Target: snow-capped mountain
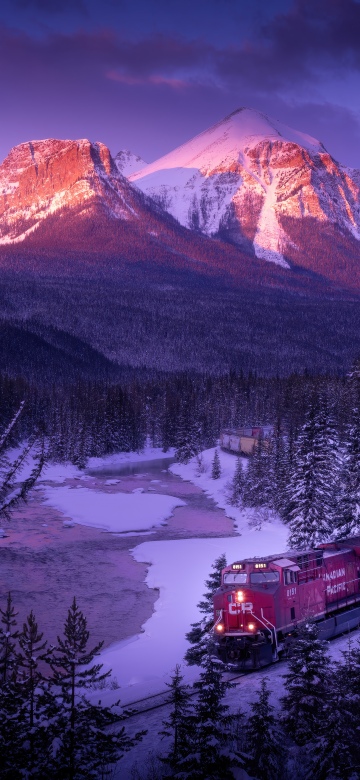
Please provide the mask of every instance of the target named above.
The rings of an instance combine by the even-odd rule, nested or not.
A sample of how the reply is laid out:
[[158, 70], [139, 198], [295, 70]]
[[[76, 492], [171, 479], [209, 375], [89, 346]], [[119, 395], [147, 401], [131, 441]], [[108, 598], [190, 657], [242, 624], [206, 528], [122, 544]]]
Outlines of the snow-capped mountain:
[[[288, 257], [296, 261], [298, 253], [306, 251], [305, 234], [313, 233], [315, 226], [320, 230], [335, 226], [345, 232], [352, 244], [360, 240], [360, 172], [343, 167], [333, 159], [320, 142], [305, 134], [292, 129], [254, 110], [242, 108], [172, 152], [129, 176], [129, 180], [151, 197], [185, 226], [211, 236], [218, 236], [254, 253], [256, 257], [288, 267]], [[323, 266], [311, 270], [323, 273]], [[302, 237], [298, 228], [300, 224], [304, 228]]]
[[128, 150], [121, 150], [114, 158], [116, 165], [120, 173], [124, 176], [128, 177], [133, 174], [145, 167], [147, 164], [141, 157], [137, 156]]
[[219, 241], [214, 241], [184, 228], [135, 187], [119, 171], [107, 147], [102, 144], [83, 139], [77, 141], [49, 139], [24, 143], [12, 149], [0, 167], [0, 267], [16, 267], [24, 269], [53, 270], [67, 273], [76, 266], [79, 273], [117, 273], [127, 265], [136, 270], [142, 263], [143, 273], [156, 267], [170, 273], [187, 270], [202, 274], [222, 274], [248, 278], [259, 273], [254, 263], [244, 262], [243, 254]]

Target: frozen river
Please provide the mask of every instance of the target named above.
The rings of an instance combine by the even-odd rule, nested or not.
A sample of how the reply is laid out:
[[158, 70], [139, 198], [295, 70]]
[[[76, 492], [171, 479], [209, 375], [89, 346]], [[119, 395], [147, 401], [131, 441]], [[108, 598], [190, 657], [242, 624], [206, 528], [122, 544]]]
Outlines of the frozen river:
[[[194, 537], [231, 536], [233, 532], [233, 523], [199, 487], [184, 481], [167, 470], [172, 459], [162, 458], [157, 460], [108, 466], [88, 471], [86, 481], [68, 477], [60, 485], [76, 492], [80, 484], [99, 496], [117, 493], [130, 493], [140, 489], [147, 495], [156, 494], [173, 496], [185, 502], [184, 506], [177, 507], [165, 525], [143, 532], [139, 531], [122, 535], [110, 533], [82, 525], [64, 526], [65, 515], [57, 509], [44, 503], [44, 489], [51, 487], [54, 492], [60, 486], [44, 475], [28, 503], [15, 511], [6, 529], [8, 536], [0, 541], [0, 602], [3, 607], [7, 592], [11, 590], [20, 625], [32, 608], [41, 629], [51, 643], [61, 631], [68, 608], [74, 595], [88, 619], [92, 642], [104, 641], [105, 646], [138, 633], [143, 623], [151, 616], [158, 593], [145, 584], [147, 565], [134, 560], [130, 551], [143, 541], [181, 539]], [[139, 517], [139, 529], [144, 527]]]

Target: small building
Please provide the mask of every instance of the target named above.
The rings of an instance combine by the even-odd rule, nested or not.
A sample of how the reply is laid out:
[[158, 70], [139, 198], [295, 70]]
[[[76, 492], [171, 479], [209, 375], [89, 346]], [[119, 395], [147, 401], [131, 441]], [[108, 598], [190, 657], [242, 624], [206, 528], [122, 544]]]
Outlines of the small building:
[[264, 438], [272, 432], [272, 426], [257, 426], [255, 427], [246, 427], [235, 429], [227, 429], [222, 431], [220, 435], [220, 447], [224, 450], [238, 454], [251, 455], [255, 448], [260, 437]]

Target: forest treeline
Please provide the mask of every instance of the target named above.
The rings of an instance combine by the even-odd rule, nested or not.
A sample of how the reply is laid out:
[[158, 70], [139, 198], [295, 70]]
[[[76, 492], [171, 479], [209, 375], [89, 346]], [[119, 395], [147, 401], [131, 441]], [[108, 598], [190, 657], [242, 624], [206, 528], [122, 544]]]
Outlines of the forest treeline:
[[37, 385], [21, 379], [0, 375], [0, 420], [4, 429], [24, 400], [23, 412], [17, 423], [14, 442], [31, 437], [36, 429], [46, 435], [48, 458], [83, 465], [89, 456], [100, 456], [119, 451], [137, 451], [142, 449], [146, 441], [167, 451], [172, 446], [193, 453], [215, 444], [223, 427], [270, 424], [284, 433], [290, 445], [298, 437], [313, 399], [322, 398], [340, 442], [346, 441], [349, 426], [354, 417], [354, 410], [358, 408], [359, 383], [356, 372], [347, 377], [294, 375], [284, 378], [260, 378], [250, 374], [246, 376], [233, 372], [217, 377], [189, 372], [156, 374], [149, 378], [140, 377], [114, 383], [105, 381], [91, 382], [79, 381], [70, 385]]

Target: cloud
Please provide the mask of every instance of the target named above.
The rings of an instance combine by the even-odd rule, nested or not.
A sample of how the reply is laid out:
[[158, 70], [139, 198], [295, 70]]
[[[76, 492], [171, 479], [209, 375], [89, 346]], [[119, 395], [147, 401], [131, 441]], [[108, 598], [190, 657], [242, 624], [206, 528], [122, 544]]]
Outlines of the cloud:
[[[66, 75], [76, 79], [79, 73], [87, 73], [116, 83], [134, 86], [147, 86], [154, 89], [166, 86], [174, 90], [198, 87], [209, 87], [230, 92], [253, 91], [254, 96], [263, 96], [270, 92], [283, 95], [308, 90], [312, 100], [321, 102], [316, 91], [335, 72], [337, 77], [360, 71], [360, 3], [355, 0], [296, 0], [287, 11], [276, 14], [264, 25], [260, 25], [252, 37], [231, 46], [214, 45], [204, 38], [190, 39], [180, 35], [160, 33], [144, 36], [138, 40], [119, 35], [113, 30], [80, 31], [65, 33], [48, 32], [46, 37], [36, 39], [25, 33], [18, 33], [4, 29], [0, 33], [5, 71], [10, 74], [20, 66], [30, 74], [33, 68], [38, 72], [41, 63], [45, 72], [53, 70], [57, 80]], [[17, 0], [18, 3], [47, 8], [54, 12], [70, 4], [73, 0]]]
[[191, 85], [186, 80], [182, 79], [169, 78], [164, 76], [157, 75], [141, 76], [134, 76], [128, 75], [112, 70], [107, 73], [106, 75], [108, 79], [130, 86], [149, 85], [162, 86], [166, 86], [176, 90], [188, 88], [187, 87]]

